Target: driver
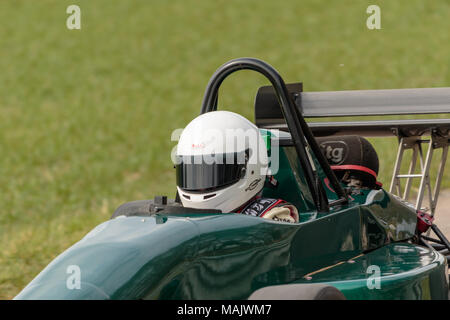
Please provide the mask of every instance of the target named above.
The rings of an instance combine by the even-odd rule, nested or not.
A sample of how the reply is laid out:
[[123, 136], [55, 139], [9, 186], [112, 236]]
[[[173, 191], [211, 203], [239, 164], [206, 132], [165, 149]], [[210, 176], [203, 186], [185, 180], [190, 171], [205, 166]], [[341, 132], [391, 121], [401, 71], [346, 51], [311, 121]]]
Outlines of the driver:
[[274, 220], [294, 223], [299, 221], [298, 211], [295, 206], [281, 199], [262, 198], [261, 194], [268, 175], [268, 163], [267, 148], [258, 128], [250, 121], [238, 114], [226, 111], [213, 111], [200, 115], [188, 124], [181, 134], [174, 159], [176, 169], [177, 191], [183, 206], [200, 209], [218, 209], [225, 213], [233, 212], [255, 216]]

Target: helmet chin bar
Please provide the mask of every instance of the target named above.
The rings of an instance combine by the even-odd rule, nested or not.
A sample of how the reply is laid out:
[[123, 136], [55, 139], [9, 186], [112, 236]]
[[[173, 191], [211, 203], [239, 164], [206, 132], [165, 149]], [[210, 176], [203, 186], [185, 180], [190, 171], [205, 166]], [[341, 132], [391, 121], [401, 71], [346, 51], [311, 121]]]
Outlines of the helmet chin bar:
[[[296, 108], [284, 81], [276, 70], [268, 64], [260, 60], [252, 58], [238, 58], [230, 61], [219, 67], [213, 75], [208, 83], [202, 103], [201, 114], [217, 110], [218, 92], [220, 86], [227, 76], [238, 70], [252, 70], [260, 73], [266, 77], [271, 83], [275, 90], [277, 98], [281, 108], [282, 113], [292, 137], [293, 142], [315, 205], [318, 211], [328, 211], [330, 206], [346, 203], [348, 199], [346, 194], [330, 167], [326, 159], [322, 153], [312, 133], [300, 112]], [[322, 186], [316, 173], [310, 161], [305, 146], [308, 144], [340, 199], [329, 203], [324, 192], [320, 189]]]

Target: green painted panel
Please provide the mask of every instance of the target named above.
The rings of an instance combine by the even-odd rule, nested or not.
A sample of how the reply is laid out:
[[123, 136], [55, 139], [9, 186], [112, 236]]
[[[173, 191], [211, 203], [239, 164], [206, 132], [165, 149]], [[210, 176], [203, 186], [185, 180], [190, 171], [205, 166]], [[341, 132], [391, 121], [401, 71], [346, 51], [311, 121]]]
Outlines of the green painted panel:
[[357, 258], [313, 275], [306, 280], [302, 279], [297, 283], [327, 283], [341, 290], [348, 299], [444, 299], [448, 299], [448, 283], [446, 279], [446, 264], [445, 257], [433, 250], [406, 243], [396, 243], [388, 245]]
[[[255, 290], [262, 287], [299, 281], [307, 274], [317, 270], [349, 259], [369, 250], [389, 247], [389, 242], [410, 239], [413, 235], [415, 213], [408, 210], [393, 216], [392, 220], [377, 216], [377, 209], [384, 206], [384, 210], [401, 212], [401, 207], [383, 191], [376, 191], [376, 195], [367, 195], [366, 199], [374, 201], [361, 206], [356, 202], [337, 211], [299, 224], [284, 223], [238, 214], [200, 214], [185, 216], [120, 217], [101, 224], [83, 239], [60, 255], [35, 278], [19, 295], [18, 299], [82, 299], [87, 298], [112, 299], [245, 299]], [[81, 290], [71, 290], [67, 288], [67, 268], [72, 265], [80, 266], [81, 274]], [[389, 225], [402, 220], [402, 232], [391, 232]], [[405, 252], [395, 250], [389, 253], [392, 259], [404, 259]], [[431, 293], [436, 285], [430, 284]], [[435, 278], [444, 273], [436, 272]], [[350, 297], [353, 291], [346, 289]], [[337, 280], [343, 276], [336, 275]]]
[[278, 187], [274, 189], [272, 188], [264, 188], [263, 193], [263, 197], [276, 198], [280, 198], [292, 203], [296, 206], [301, 214], [302, 221], [306, 221], [315, 216], [315, 207], [300, 165], [295, 154], [295, 150], [291, 147], [280, 147], [278, 156], [279, 166], [277, 173], [273, 176], [278, 182]]

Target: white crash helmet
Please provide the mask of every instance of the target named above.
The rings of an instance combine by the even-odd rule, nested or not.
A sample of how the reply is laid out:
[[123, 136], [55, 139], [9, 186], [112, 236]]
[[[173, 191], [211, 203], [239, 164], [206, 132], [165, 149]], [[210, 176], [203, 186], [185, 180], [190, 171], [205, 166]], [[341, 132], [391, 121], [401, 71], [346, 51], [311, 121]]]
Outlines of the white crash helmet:
[[201, 209], [218, 209], [225, 213], [232, 212], [240, 207], [257, 195], [263, 189], [268, 169], [268, 161], [267, 148], [259, 129], [251, 122], [239, 114], [226, 111], [213, 111], [201, 115], [190, 122], [181, 134], [174, 159], [176, 166], [177, 188], [179, 196], [183, 206]]

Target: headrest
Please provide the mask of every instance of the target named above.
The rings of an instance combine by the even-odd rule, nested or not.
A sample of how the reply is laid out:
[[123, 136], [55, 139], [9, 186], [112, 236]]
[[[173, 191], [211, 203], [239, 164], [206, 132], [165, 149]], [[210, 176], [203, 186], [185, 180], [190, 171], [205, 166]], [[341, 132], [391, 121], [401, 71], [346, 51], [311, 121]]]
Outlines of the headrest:
[[364, 187], [374, 188], [378, 185], [377, 178], [379, 167], [379, 160], [376, 152], [371, 143], [363, 137], [354, 135], [348, 136], [337, 136], [316, 138], [317, 141], [323, 153], [327, 159], [331, 168], [340, 180], [346, 172], [349, 172], [352, 178], [358, 179], [362, 181]]

